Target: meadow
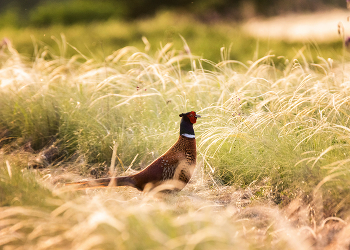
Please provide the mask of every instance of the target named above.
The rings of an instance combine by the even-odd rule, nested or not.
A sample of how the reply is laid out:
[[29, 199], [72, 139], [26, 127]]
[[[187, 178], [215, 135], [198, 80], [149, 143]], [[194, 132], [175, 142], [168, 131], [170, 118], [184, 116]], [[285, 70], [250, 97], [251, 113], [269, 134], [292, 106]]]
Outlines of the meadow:
[[[16, 37], [16, 29], [2, 30], [9, 39], [3, 40], [0, 53], [0, 245], [2, 249], [281, 249], [345, 249], [349, 247], [350, 158], [349, 147], [350, 82], [349, 68], [341, 43], [314, 45], [293, 44], [295, 50], [283, 42], [259, 41], [230, 26], [201, 25], [178, 38], [177, 30], [173, 31], [177, 39], [169, 39], [145, 35], [160, 32], [162, 37], [166, 28], [153, 25], [151, 20], [127, 26], [108, 21], [104, 30], [97, 23], [87, 27], [90, 33], [80, 25], [67, 28], [63, 36], [59, 26], [37, 30], [26, 28]], [[62, 187], [65, 182], [108, 176], [111, 168], [121, 176], [140, 170], [167, 150], [178, 138], [179, 121], [178, 113], [193, 110], [202, 116], [194, 127], [197, 139], [198, 163], [194, 177], [184, 190], [176, 194], [141, 193], [130, 188], [113, 188], [78, 191], [69, 191]], [[126, 37], [116, 50], [106, 37], [95, 51], [82, 43], [93, 41], [86, 36], [102, 37], [104, 32], [110, 37], [114, 30], [119, 30], [115, 36], [134, 36], [140, 40], [132, 44]], [[36, 38], [31, 48], [28, 42], [29, 34], [45, 34], [50, 39]], [[222, 35], [223, 43], [215, 40], [211, 32]], [[156, 23], [169, 27], [165, 18], [161, 23], [159, 15]], [[153, 27], [149, 34], [144, 30]]]

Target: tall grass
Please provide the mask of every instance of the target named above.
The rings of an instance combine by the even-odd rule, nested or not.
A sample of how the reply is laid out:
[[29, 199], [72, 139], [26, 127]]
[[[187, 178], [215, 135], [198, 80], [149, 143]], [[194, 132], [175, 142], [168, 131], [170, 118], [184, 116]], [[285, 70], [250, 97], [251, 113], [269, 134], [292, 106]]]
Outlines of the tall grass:
[[[322, 64], [314, 65], [306, 64], [302, 65], [297, 61], [292, 62], [282, 72], [265, 63], [260, 66], [248, 68], [247, 73], [241, 75], [245, 80], [237, 79], [237, 75], [234, 70], [229, 70], [234, 80], [228, 82], [229, 87], [235, 88], [231, 98], [218, 106], [208, 108], [207, 112], [213, 115], [210, 123], [200, 125], [204, 132], [200, 146], [207, 161], [208, 166], [217, 166], [216, 171], [222, 176], [222, 180], [226, 183], [233, 183], [246, 186], [258, 180], [270, 186], [274, 190], [278, 202], [285, 200], [289, 201], [301, 192], [310, 192], [317, 184], [317, 191], [324, 190], [323, 198], [347, 202], [348, 187], [341, 184], [347, 183], [348, 178], [349, 144], [348, 138], [349, 114], [349, 91], [346, 85], [349, 75], [333, 67], [331, 59]], [[339, 212], [338, 202], [328, 207], [327, 213], [332, 214]]]
[[[330, 59], [319, 58], [320, 64], [310, 63], [300, 52], [294, 60], [275, 66], [275, 55], [268, 55], [248, 64], [230, 59], [225, 49], [221, 50], [222, 62], [216, 63], [193, 55], [184, 40], [183, 50], [175, 50], [170, 43], [160, 47], [154, 55], [142, 52], [133, 47], [125, 47], [106, 57], [102, 63], [81, 53], [71, 57], [64, 57], [67, 44], [64, 39], [58, 43], [62, 53], [56, 56], [48, 47], [37, 47], [34, 61], [29, 60], [17, 52], [8, 40], [1, 52], [0, 119], [2, 153], [0, 183], [3, 227], [0, 245], [10, 244], [8, 248], [53, 248], [104, 249], [117, 246], [122, 249], [157, 248], [203, 249], [216, 247], [225, 248], [307, 249], [311, 246], [320, 247], [336, 244], [340, 247], [346, 247], [349, 194], [349, 109], [348, 66], [339, 65]], [[108, 167], [114, 146], [117, 155], [117, 168], [119, 173], [140, 169], [159, 156], [177, 140], [179, 125], [179, 112], [196, 110], [202, 117], [195, 126], [199, 155], [197, 172], [191, 184], [180, 194], [157, 200], [151, 193], [148, 197], [124, 188], [113, 191], [90, 191], [85, 195], [61, 193], [57, 186], [65, 179], [78, 178], [66, 172], [71, 171], [85, 175], [97, 164]], [[16, 157], [29, 142], [36, 153], [53, 143], [59, 147], [62, 161], [52, 165], [35, 176], [29, 170], [28, 175], [19, 171], [26, 167], [26, 160], [19, 161]]]

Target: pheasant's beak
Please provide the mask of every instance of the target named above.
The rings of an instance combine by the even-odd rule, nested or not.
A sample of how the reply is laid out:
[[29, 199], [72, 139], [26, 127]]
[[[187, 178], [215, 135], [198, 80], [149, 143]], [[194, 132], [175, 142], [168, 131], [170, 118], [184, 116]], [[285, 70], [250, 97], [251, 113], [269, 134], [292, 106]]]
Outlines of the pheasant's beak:
[[195, 116], [196, 118], [200, 118], [201, 116], [197, 114]]

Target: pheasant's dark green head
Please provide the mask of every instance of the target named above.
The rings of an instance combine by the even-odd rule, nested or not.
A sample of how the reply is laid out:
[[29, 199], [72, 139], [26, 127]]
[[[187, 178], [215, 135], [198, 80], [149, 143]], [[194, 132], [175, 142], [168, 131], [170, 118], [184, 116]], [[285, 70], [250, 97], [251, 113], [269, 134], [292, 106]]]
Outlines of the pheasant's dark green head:
[[192, 111], [191, 112], [183, 113], [178, 116], [183, 117], [183, 119], [187, 120], [191, 123], [193, 124], [196, 123], [197, 118], [202, 116], [196, 114], [196, 112]]
[[192, 111], [191, 112], [179, 114], [181, 115], [178, 116], [182, 117], [180, 124], [180, 135], [182, 135], [189, 138], [195, 138], [195, 132], [194, 134], [193, 124], [196, 123], [197, 118], [200, 117], [200, 116], [195, 113], [197, 112]]

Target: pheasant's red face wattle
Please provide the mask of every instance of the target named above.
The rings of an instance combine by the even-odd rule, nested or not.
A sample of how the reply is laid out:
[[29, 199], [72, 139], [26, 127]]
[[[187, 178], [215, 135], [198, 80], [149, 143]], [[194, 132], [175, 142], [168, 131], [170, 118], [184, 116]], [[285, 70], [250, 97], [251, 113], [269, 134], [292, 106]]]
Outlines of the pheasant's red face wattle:
[[196, 113], [193, 111], [192, 111], [187, 115], [189, 119], [192, 124], [196, 123], [197, 117], [196, 118]]

